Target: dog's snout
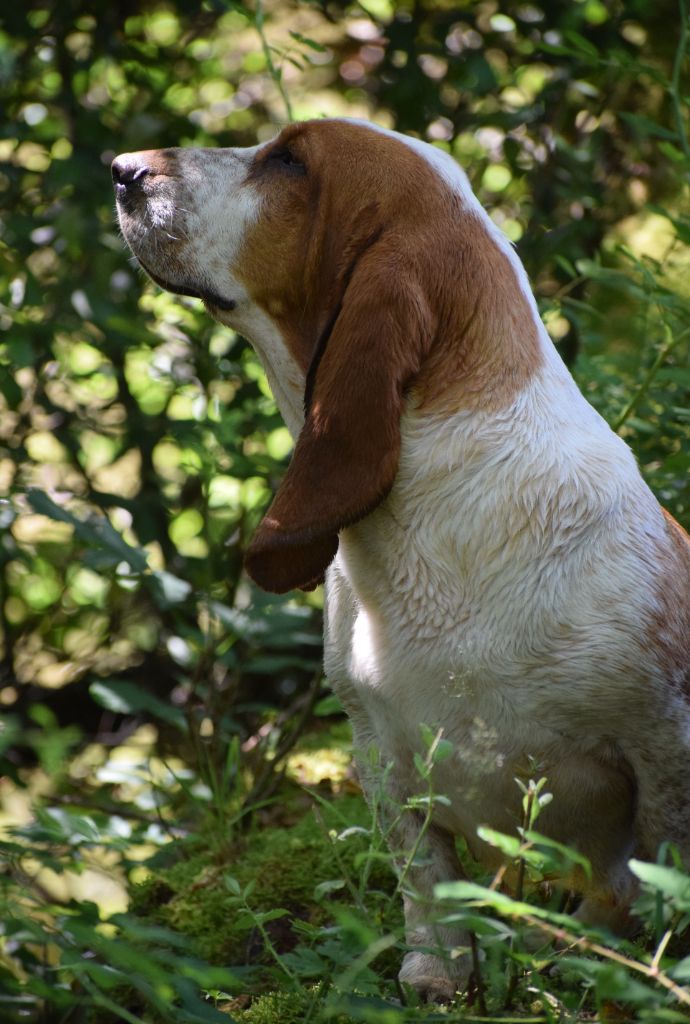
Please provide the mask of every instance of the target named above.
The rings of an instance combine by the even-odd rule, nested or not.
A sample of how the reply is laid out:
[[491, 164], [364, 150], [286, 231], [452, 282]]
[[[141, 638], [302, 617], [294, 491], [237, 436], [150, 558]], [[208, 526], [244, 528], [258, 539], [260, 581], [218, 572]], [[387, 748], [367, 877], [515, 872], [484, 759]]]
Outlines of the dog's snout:
[[111, 168], [113, 183], [118, 194], [123, 193], [129, 188], [141, 182], [152, 172], [142, 154], [126, 154], [116, 158], [113, 162]]

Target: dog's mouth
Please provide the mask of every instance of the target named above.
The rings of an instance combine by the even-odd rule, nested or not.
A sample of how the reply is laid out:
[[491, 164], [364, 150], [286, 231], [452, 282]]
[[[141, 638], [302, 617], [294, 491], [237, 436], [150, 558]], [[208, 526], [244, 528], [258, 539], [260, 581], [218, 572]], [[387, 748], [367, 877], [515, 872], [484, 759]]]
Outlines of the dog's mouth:
[[201, 299], [205, 305], [221, 311], [229, 312], [235, 309], [237, 303], [233, 300], [226, 298], [211, 290], [194, 287], [187, 282], [171, 284], [151, 269], [141, 258], [137, 256], [139, 263], [152, 280], [165, 290], [174, 294], [192, 297]]

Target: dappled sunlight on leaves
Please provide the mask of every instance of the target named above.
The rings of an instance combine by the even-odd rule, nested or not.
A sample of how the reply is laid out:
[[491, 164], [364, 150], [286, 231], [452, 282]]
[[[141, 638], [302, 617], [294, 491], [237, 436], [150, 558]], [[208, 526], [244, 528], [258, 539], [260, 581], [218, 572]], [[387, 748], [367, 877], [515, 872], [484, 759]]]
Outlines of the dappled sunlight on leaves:
[[[2, 829], [0, 1017], [13, 1020], [194, 1022], [235, 1019], [242, 1024], [303, 1024], [472, 1019], [478, 1005], [425, 1009], [394, 983], [403, 937], [388, 855], [358, 792], [342, 710], [322, 689], [320, 591], [277, 598], [259, 593], [242, 572], [243, 554], [293, 450], [259, 361], [244, 339], [211, 321], [199, 301], [161, 292], [130, 261], [115, 223], [109, 165], [116, 153], [167, 146], [255, 145], [293, 117], [363, 116], [431, 142], [461, 163], [494, 222], [519, 247], [550, 333], [588, 397], [631, 445], [657, 495], [686, 526], [690, 524], [690, 240], [686, 39], [675, 3], [418, 2], [210, 3], [41, 3], [5, 5], [0, 32], [0, 78], [6, 106], [0, 150], [0, 657], [0, 825]], [[506, 977], [519, 978], [515, 1016], [542, 1022], [600, 1020], [679, 1021], [671, 998], [626, 964], [599, 961], [588, 948], [565, 966], [557, 952], [537, 962], [515, 943], [514, 905], [476, 883], [485, 911], [457, 906], [481, 935], [491, 1013], [505, 1017]], [[685, 899], [671, 862], [641, 869], [650, 916]], [[507, 857], [534, 865], [547, 853], [492, 835]], [[681, 959], [673, 970], [684, 985], [689, 971]], [[195, 960], [192, 944], [221, 967]]]

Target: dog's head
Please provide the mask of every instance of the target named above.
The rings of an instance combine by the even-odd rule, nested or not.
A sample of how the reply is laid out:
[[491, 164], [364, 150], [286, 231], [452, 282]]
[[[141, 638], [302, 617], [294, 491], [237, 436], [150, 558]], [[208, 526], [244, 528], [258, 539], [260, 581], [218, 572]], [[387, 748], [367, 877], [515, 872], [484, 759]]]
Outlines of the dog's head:
[[121, 228], [142, 266], [159, 285], [174, 292], [201, 297], [213, 316], [248, 335], [257, 347], [284, 414], [298, 439], [289, 469], [249, 548], [246, 567], [261, 587], [278, 592], [317, 584], [338, 549], [338, 531], [364, 517], [381, 502], [394, 484], [400, 449], [400, 418], [406, 399], [433, 408], [460, 379], [469, 404], [507, 378], [519, 378], [525, 358], [512, 365], [509, 347], [492, 342], [493, 354], [480, 351], [490, 307], [510, 295], [513, 318], [533, 319], [510, 258], [486, 224], [464, 176], [451, 159], [428, 146], [356, 122], [326, 120], [290, 125], [269, 143], [246, 149], [173, 149], [126, 154], [113, 161], [113, 176]]

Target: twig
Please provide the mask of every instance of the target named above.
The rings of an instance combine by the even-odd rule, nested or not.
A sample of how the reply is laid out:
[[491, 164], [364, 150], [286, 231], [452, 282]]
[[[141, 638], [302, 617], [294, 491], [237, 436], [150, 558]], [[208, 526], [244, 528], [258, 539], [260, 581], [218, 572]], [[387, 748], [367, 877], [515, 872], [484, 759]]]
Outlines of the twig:
[[647, 965], [591, 940], [583, 936], [578, 936], [561, 927], [557, 927], [533, 915], [519, 913], [519, 918], [529, 924], [537, 927], [561, 942], [565, 942], [577, 949], [596, 954], [604, 958], [615, 962], [628, 969], [642, 974], [650, 980], [659, 984], [673, 994], [680, 1003], [690, 1006], [690, 990], [677, 984], [671, 980], [665, 972], [659, 969], [658, 964], [653, 961], [651, 965]]

